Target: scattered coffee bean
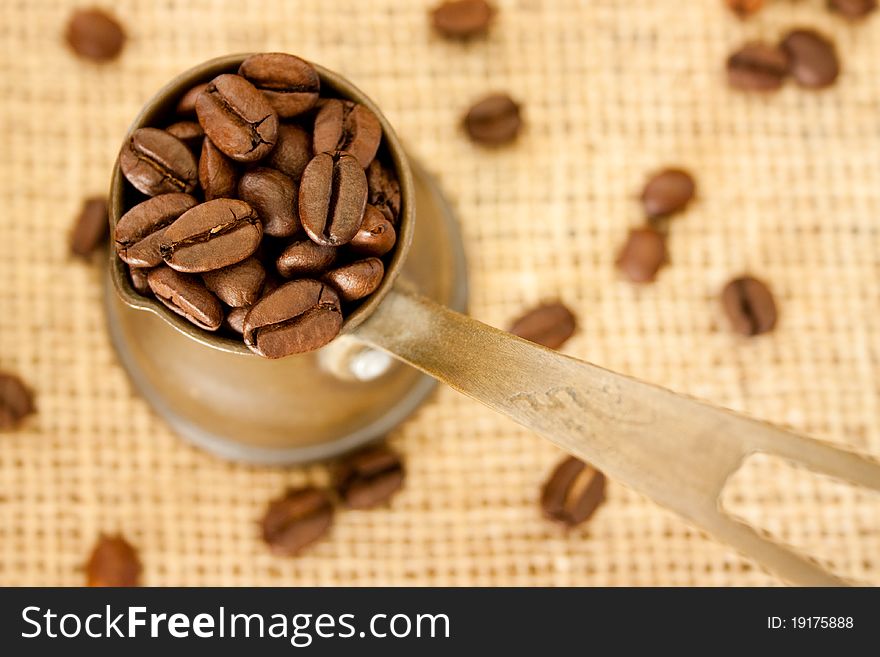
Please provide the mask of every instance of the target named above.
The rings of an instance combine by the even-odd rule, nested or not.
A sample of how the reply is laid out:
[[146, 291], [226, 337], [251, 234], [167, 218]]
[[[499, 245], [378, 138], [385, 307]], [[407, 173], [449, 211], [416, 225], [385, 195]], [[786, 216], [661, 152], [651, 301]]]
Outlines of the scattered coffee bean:
[[203, 141], [198, 168], [198, 177], [207, 201], [219, 198], [226, 198], [234, 196], [238, 182], [238, 174], [231, 160], [225, 155], [206, 137]]
[[683, 170], [677, 169], [668, 169], [655, 174], [646, 184], [641, 199], [647, 217], [652, 219], [664, 217], [684, 210], [691, 201], [695, 195], [696, 185], [690, 174]]
[[228, 312], [224, 320], [224, 326], [230, 330], [240, 335], [243, 333], [244, 321], [246, 316], [250, 309], [250, 306], [232, 308], [229, 312]]
[[574, 457], [568, 457], [558, 464], [542, 489], [541, 504], [545, 516], [568, 527], [573, 527], [589, 519], [605, 499], [605, 476], [593, 467]]
[[141, 128], [136, 130], [126, 142], [120, 152], [119, 161], [122, 172], [131, 184], [141, 192], [150, 196], [174, 192], [193, 192], [197, 182], [197, 166], [191, 150], [181, 141], [167, 132], [156, 128]]
[[339, 298], [336, 292], [327, 285], [311, 279], [299, 279], [285, 283], [258, 301], [245, 318], [243, 335], [245, 343], [251, 350], [267, 358], [277, 358], [314, 350], [326, 345], [338, 334], [343, 322]]
[[98, 62], [106, 62], [116, 58], [123, 48], [126, 38], [125, 31], [117, 20], [106, 12], [96, 8], [75, 10], [67, 25], [66, 34], [66, 40], [74, 52], [80, 57]]
[[271, 502], [262, 521], [262, 532], [263, 540], [274, 553], [281, 556], [294, 556], [327, 533], [333, 519], [333, 507], [331, 499], [325, 492], [313, 487], [306, 487], [288, 491], [281, 497]]
[[206, 272], [202, 276], [206, 285], [222, 302], [232, 307], [241, 307], [250, 306], [255, 303], [262, 289], [266, 274], [264, 267], [256, 258], [251, 257], [241, 262], [222, 269]]
[[434, 28], [442, 35], [453, 38], [468, 38], [486, 33], [491, 23], [494, 12], [492, 6], [485, 0], [447, 0], [433, 10], [431, 14]]
[[385, 503], [402, 487], [404, 478], [403, 463], [398, 455], [386, 447], [381, 446], [368, 449], [351, 456], [339, 463], [334, 474], [334, 483], [339, 496], [350, 509], [370, 509]]
[[275, 145], [278, 127], [278, 117], [266, 97], [243, 77], [231, 74], [223, 74], [213, 79], [196, 100], [196, 110], [199, 121], [208, 137], [222, 152], [236, 161], [253, 162], [265, 157]]
[[350, 302], [363, 298], [371, 294], [378, 288], [384, 277], [384, 265], [380, 259], [372, 257], [350, 263], [330, 271], [322, 278], [334, 287], [343, 301]]
[[350, 243], [352, 252], [362, 255], [380, 257], [389, 252], [393, 247], [396, 241], [396, 233], [392, 224], [378, 209], [371, 205], [367, 205], [362, 223], [357, 233]]
[[520, 114], [520, 106], [507, 95], [498, 93], [486, 96], [472, 106], [465, 116], [464, 123], [466, 130], [472, 141], [483, 145], [496, 146], [512, 142], [518, 135], [521, 129], [522, 121]]
[[27, 416], [36, 412], [32, 393], [20, 378], [14, 374], [0, 371], [0, 431], [6, 431], [18, 428]]
[[107, 201], [103, 198], [91, 198], [85, 200], [78, 216], [70, 237], [70, 248], [72, 253], [77, 256], [84, 257], [90, 256], [106, 239], [109, 231]]
[[222, 198], [203, 203], [187, 211], [165, 229], [160, 241], [160, 252], [165, 262], [179, 272], [198, 273], [214, 270], [238, 263], [252, 255], [257, 249], [262, 238], [262, 225], [255, 211], [245, 201]]
[[303, 174], [299, 191], [299, 212], [303, 227], [310, 238], [317, 243], [326, 246], [338, 246], [349, 243], [357, 232], [362, 222], [368, 193], [366, 175], [355, 157], [346, 153], [320, 153], [311, 160]]
[[740, 16], [744, 18], [753, 14], [762, 9], [765, 3], [765, 0], [725, 0], [725, 4], [733, 11]]
[[165, 128], [165, 131], [179, 139], [195, 152], [198, 152], [201, 148], [202, 140], [204, 137], [204, 132], [200, 124], [195, 121], [186, 120], [173, 123]]
[[750, 43], [734, 53], [727, 60], [727, 75], [730, 86], [739, 89], [749, 91], [773, 91], [781, 88], [788, 74], [788, 57], [784, 51], [777, 47], [762, 43]]
[[296, 182], [299, 182], [306, 167], [312, 157], [311, 134], [300, 126], [282, 123], [279, 127], [276, 146], [267, 158], [268, 166], [282, 172]]
[[145, 296], [149, 294], [150, 290], [148, 280], [148, 275], [151, 270], [142, 268], [133, 267], [129, 267], [129, 275], [131, 284], [134, 290], [140, 294]]
[[563, 304], [556, 302], [541, 305], [532, 309], [514, 321], [508, 331], [522, 338], [552, 349], [558, 349], [574, 334], [577, 324], [574, 314]]
[[238, 182], [238, 197], [249, 204], [255, 211], [262, 221], [265, 234], [274, 237], [288, 237], [300, 230], [300, 222], [297, 213], [297, 188], [292, 179], [279, 171], [264, 167], [258, 167], [244, 174]]
[[117, 256], [132, 267], [154, 267], [162, 263], [160, 244], [166, 228], [183, 214], [197, 205], [196, 199], [192, 195], [181, 193], [170, 193], [153, 197], [133, 207], [120, 218], [115, 229], [115, 243]]
[[828, 4], [831, 9], [841, 14], [846, 18], [857, 19], [864, 17], [876, 10], [877, 6], [877, 0], [828, 0]]
[[276, 261], [276, 267], [279, 274], [286, 278], [309, 276], [316, 276], [326, 272], [336, 260], [338, 253], [338, 249], [328, 246], [319, 245], [309, 239], [303, 239], [291, 243], [281, 252]]
[[618, 257], [616, 263], [621, 272], [633, 283], [647, 283], [653, 281], [660, 269], [667, 262], [666, 238], [658, 231], [650, 226], [631, 230], [627, 240]]
[[305, 61], [292, 55], [281, 53], [262, 53], [250, 56], [240, 65], [239, 74], [250, 81], [257, 89], [261, 90], [279, 117], [290, 118], [311, 109], [319, 101], [320, 81], [316, 70]]
[[367, 169], [368, 191], [368, 197], [369, 203], [381, 211], [384, 216], [392, 225], [397, 226], [401, 205], [401, 199], [399, 183], [393, 171], [383, 165], [378, 158], [374, 160]]
[[366, 169], [375, 157], [382, 135], [382, 128], [376, 116], [366, 106], [349, 101], [331, 99], [324, 102], [315, 119], [313, 141], [314, 153], [333, 153], [339, 151], [348, 152], [356, 158], [362, 168]]
[[814, 31], [810, 30], [793, 30], [782, 40], [781, 47], [789, 56], [791, 76], [803, 87], [816, 89], [828, 87], [834, 83], [840, 74], [840, 67], [835, 47], [831, 41]]
[[220, 301], [212, 294], [198, 277], [182, 273], [163, 266], [150, 271], [147, 278], [151, 290], [164, 305], [174, 312], [207, 331], [216, 331], [223, 321], [223, 311]]
[[85, 567], [88, 587], [133, 587], [140, 586], [140, 581], [142, 566], [137, 552], [133, 546], [121, 536], [101, 536], [95, 546]]
[[195, 107], [197, 98], [207, 87], [209, 83], [202, 83], [194, 86], [187, 91], [180, 99], [176, 107], [176, 114], [182, 117], [196, 116], [196, 111]]
[[725, 287], [722, 293], [722, 303], [725, 311], [735, 331], [747, 336], [754, 336], [771, 331], [775, 327], [777, 320], [777, 310], [773, 296], [769, 288], [761, 281], [751, 277], [742, 277], [730, 281]]

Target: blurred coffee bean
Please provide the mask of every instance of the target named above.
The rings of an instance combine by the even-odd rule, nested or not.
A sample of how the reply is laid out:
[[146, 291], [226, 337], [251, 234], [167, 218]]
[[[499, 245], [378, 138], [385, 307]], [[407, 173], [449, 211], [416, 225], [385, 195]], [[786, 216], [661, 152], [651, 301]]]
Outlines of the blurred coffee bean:
[[573, 527], [588, 520], [605, 500], [605, 476], [593, 467], [574, 457], [568, 457], [558, 464], [544, 485], [541, 496], [541, 507], [546, 517], [569, 527]]
[[147, 278], [151, 290], [164, 305], [174, 312], [207, 331], [216, 331], [223, 321], [223, 310], [220, 302], [207, 288], [197, 276], [181, 273], [163, 265], [150, 271]]
[[238, 183], [238, 198], [248, 203], [256, 212], [262, 222], [264, 234], [275, 237], [287, 237], [296, 233], [301, 227], [297, 212], [297, 188], [292, 179], [279, 171], [265, 167], [258, 167], [243, 174]]
[[224, 74], [214, 78], [196, 100], [196, 110], [199, 122], [214, 145], [233, 160], [244, 162], [254, 162], [268, 155], [275, 145], [278, 131], [278, 117], [266, 97], [248, 81], [239, 75]]
[[194, 86], [187, 91], [179, 100], [175, 110], [177, 115], [183, 117], [196, 116], [196, 111], [195, 107], [197, 98], [207, 87], [209, 83], [202, 83]]
[[334, 512], [332, 502], [327, 493], [314, 487], [306, 487], [287, 491], [282, 497], [271, 502], [262, 520], [262, 538], [272, 552], [280, 556], [294, 556], [326, 534], [330, 527]]
[[148, 280], [148, 275], [151, 270], [149, 269], [134, 267], [129, 267], [128, 269], [130, 281], [133, 289], [140, 294], [146, 296], [149, 294], [150, 290]]
[[259, 300], [245, 318], [243, 335], [245, 343], [252, 351], [268, 358], [277, 358], [318, 349], [331, 341], [339, 333], [343, 320], [339, 298], [335, 291], [323, 283], [309, 279], [300, 279], [285, 283]]
[[363, 298], [374, 292], [382, 282], [384, 275], [384, 264], [380, 259], [372, 257], [353, 262], [334, 269], [326, 273], [323, 278], [334, 287], [343, 301], [350, 302]]
[[123, 48], [126, 38], [124, 29], [114, 17], [105, 11], [96, 8], [75, 10], [68, 22], [65, 35], [67, 42], [75, 53], [80, 57], [97, 62], [106, 62], [116, 58]]
[[193, 152], [198, 152], [201, 148], [202, 139], [204, 138], [204, 132], [201, 126], [198, 122], [189, 120], [183, 120], [168, 125], [164, 130], [179, 139], [187, 145]]
[[382, 129], [378, 119], [366, 106], [346, 100], [330, 99], [323, 102], [314, 122], [313, 147], [315, 154], [342, 151], [348, 152], [356, 158], [362, 168], [366, 169], [375, 157], [382, 137]]
[[724, 0], [728, 7], [742, 18], [748, 17], [763, 8], [766, 0]]
[[828, 0], [828, 4], [831, 9], [850, 19], [857, 19], [862, 18], [873, 12], [877, 7], [877, 0]]
[[32, 391], [24, 383], [20, 377], [9, 372], [0, 371], [0, 431], [8, 431], [20, 427], [26, 417], [36, 412]]
[[316, 70], [307, 62], [292, 55], [281, 53], [261, 53], [252, 55], [244, 60], [239, 69], [239, 74], [248, 80], [263, 93], [279, 117], [288, 118], [302, 113], [314, 107], [318, 100], [320, 88], [320, 81]]
[[196, 206], [197, 202], [193, 196], [182, 193], [161, 194], [134, 206], [118, 220], [115, 230], [115, 245], [118, 256], [131, 267], [155, 267], [163, 262], [160, 250], [160, 244], [166, 228], [188, 210]]
[[312, 156], [311, 134], [298, 125], [280, 124], [278, 131], [277, 144], [266, 160], [268, 166], [280, 171], [296, 182], [300, 180], [304, 171]]
[[485, 0], [447, 0], [435, 8], [431, 13], [432, 23], [435, 29], [444, 36], [452, 38], [467, 38], [483, 34], [487, 31], [492, 21], [494, 12], [492, 6]]
[[206, 285], [222, 302], [232, 307], [240, 307], [249, 306], [256, 302], [262, 289], [266, 274], [264, 267], [256, 258], [251, 257], [239, 263], [217, 270], [205, 272], [202, 276]]
[[616, 261], [617, 266], [627, 279], [635, 283], [647, 283], [655, 280], [657, 273], [667, 260], [667, 254], [665, 236], [650, 226], [631, 230], [627, 240]]
[[770, 289], [760, 280], [747, 276], [734, 279], [727, 284], [722, 293], [722, 304], [734, 330], [746, 336], [753, 336], [769, 332], [775, 327], [777, 320], [777, 309]]
[[369, 203], [381, 211], [384, 216], [392, 225], [397, 226], [401, 205], [400, 185], [393, 171], [383, 165], [377, 157], [370, 165], [367, 170], [368, 194]]
[[334, 475], [334, 484], [339, 496], [350, 509], [370, 509], [387, 502], [402, 486], [404, 478], [404, 470], [402, 461], [396, 453], [384, 446], [380, 446], [367, 449], [346, 458], [337, 465]]
[[357, 233], [350, 243], [351, 252], [361, 255], [380, 257], [389, 252], [393, 247], [396, 241], [396, 233], [393, 226], [378, 209], [371, 205], [367, 205], [362, 223]]
[[198, 177], [207, 201], [216, 199], [233, 197], [236, 193], [238, 181], [238, 174], [232, 160], [228, 158], [213, 144], [209, 138], [204, 138], [198, 166]]
[[250, 309], [250, 306], [232, 308], [226, 315], [223, 326], [240, 335], [243, 333], [244, 321], [246, 316]]
[[789, 58], [791, 75], [803, 87], [816, 89], [829, 87], [838, 79], [840, 68], [835, 46], [830, 40], [812, 30], [803, 29], [791, 31], [783, 40], [781, 46]]
[[73, 254], [80, 257], [88, 257], [100, 246], [106, 241], [109, 232], [108, 213], [106, 198], [91, 198], [85, 200], [70, 235], [70, 249]]
[[503, 145], [512, 142], [519, 134], [522, 124], [520, 113], [520, 106], [506, 94], [497, 93], [485, 97], [474, 104], [467, 113], [464, 120], [465, 128], [471, 140], [482, 145], [493, 146]]
[[318, 245], [308, 238], [290, 243], [281, 253], [276, 260], [276, 267], [280, 275], [286, 278], [290, 278], [306, 276], [317, 276], [327, 271], [337, 258], [338, 250], [334, 247]]
[[133, 546], [121, 536], [101, 536], [95, 546], [85, 567], [87, 586], [92, 587], [139, 587], [142, 570], [142, 566], [137, 552]]
[[781, 88], [788, 74], [789, 61], [786, 53], [777, 47], [762, 43], [750, 43], [734, 53], [727, 60], [727, 75], [730, 86], [739, 89], [749, 91], [773, 91]]
[[514, 321], [508, 330], [519, 337], [552, 349], [558, 349], [575, 333], [577, 322], [574, 313], [560, 302], [542, 304], [532, 309]]
[[643, 207], [647, 217], [653, 219], [667, 216], [684, 210], [694, 197], [696, 189], [696, 185], [691, 175], [686, 171], [679, 169], [666, 169], [654, 175], [646, 184], [641, 197]]
[[137, 189], [148, 196], [176, 192], [190, 193], [195, 190], [197, 182], [197, 166], [192, 152], [182, 141], [163, 130], [148, 127], [135, 130], [122, 148], [119, 159], [120, 168], [127, 179]]
[[299, 191], [299, 210], [301, 223], [309, 237], [318, 244], [329, 246], [338, 246], [349, 243], [357, 232], [362, 222], [368, 193], [365, 173], [356, 159], [348, 153], [320, 153], [311, 160], [303, 174]]

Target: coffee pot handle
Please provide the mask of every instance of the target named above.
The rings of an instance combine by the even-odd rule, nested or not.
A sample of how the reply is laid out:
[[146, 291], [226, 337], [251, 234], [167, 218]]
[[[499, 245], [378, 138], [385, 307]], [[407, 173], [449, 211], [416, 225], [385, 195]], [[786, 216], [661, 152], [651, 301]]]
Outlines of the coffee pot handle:
[[854, 484], [880, 491], [880, 464], [862, 456], [598, 367], [527, 341], [450, 310], [399, 285], [392, 289], [370, 318], [355, 331], [359, 339], [398, 358], [523, 425], [667, 508], [796, 585], [841, 585], [846, 583], [808, 558], [778, 544], [721, 510], [720, 496], [727, 481], [749, 455], [758, 452], [773, 453]]

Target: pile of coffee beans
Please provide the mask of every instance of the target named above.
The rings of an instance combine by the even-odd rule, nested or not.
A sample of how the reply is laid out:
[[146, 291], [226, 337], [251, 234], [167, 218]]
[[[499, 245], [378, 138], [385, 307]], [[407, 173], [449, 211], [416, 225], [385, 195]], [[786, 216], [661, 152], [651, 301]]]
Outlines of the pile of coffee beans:
[[330, 342], [341, 330], [345, 317], [380, 286], [395, 243], [401, 203], [399, 183], [382, 145], [382, 129], [378, 119], [367, 107], [350, 100], [323, 95], [317, 71], [306, 61], [284, 53], [265, 53], [247, 57], [236, 73], [222, 74], [185, 92], [177, 103], [176, 113], [165, 126], [135, 129], [120, 150], [119, 165], [130, 186], [128, 209], [115, 226], [115, 244], [118, 257], [128, 265], [134, 289], [157, 300], [201, 329], [239, 335], [253, 352], [271, 359], [314, 350]]

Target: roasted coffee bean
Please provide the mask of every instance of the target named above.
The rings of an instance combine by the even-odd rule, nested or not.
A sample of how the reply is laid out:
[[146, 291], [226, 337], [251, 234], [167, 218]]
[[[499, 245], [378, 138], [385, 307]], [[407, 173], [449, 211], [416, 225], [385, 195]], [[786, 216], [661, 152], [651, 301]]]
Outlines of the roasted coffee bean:
[[275, 237], [287, 237], [296, 233], [301, 228], [297, 210], [297, 187], [291, 178], [273, 168], [259, 167], [243, 174], [237, 186], [239, 198], [250, 204], [262, 221], [264, 234]]
[[207, 287], [222, 301], [229, 306], [234, 307], [250, 306], [257, 300], [262, 289], [266, 274], [264, 267], [256, 258], [251, 257], [237, 264], [221, 269], [203, 273], [203, 279]]
[[773, 296], [766, 284], [752, 277], [742, 277], [730, 281], [725, 287], [722, 293], [722, 305], [735, 331], [747, 336], [753, 336], [769, 332], [775, 327], [777, 319], [777, 310]]
[[471, 107], [464, 118], [464, 126], [471, 140], [482, 145], [497, 146], [512, 142], [519, 134], [522, 124], [520, 113], [520, 106], [506, 94], [498, 93], [484, 97]]
[[70, 248], [72, 253], [77, 256], [84, 257], [90, 256], [106, 239], [109, 231], [107, 201], [103, 198], [91, 198], [85, 200], [70, 236]]
[[14, 374], [0, 371], [0, 431], [6, 431], [18, 428], [23, 422], [26, 417], [36, 412], [33, 398], [33, 394], [20, 378]]
[[85, 567], [88, 587], [135, 587], [140, 585], [142, 566], [137, 552], [133, 546], [121, 536], [101, 536], [95, 546]]
[[209, 139], [204, 138], [198, 168], [199, 180], [205, 195], [205, 199], [209, 201], [218, 198], [227, 198], [235, 195], [238, 182], [238, 174], [232, 161], [217, 148]]
[[354, 301], [365, 297], [374, 292], [382, 282], [384, 275], [384, 265], [381, 259], [373, 257], [353, 262], [330, 271], [325, 274], [323, 279], [333, 285], [342, 300], [346, 302]]
[[399, 183], [393, 172], [382, 164], [379, 159], [374, 159], [367, 170], [367, 175], [369, 194], [369, 203], [379, 209], [388, 221], [396, 226], [398, 221], [401, 207], [401, 196]]
[[541, 496], [541, 506], [545, 516], [568, 527], [573, 527], [589, 519], [605, 499], [605, 476], [593, 467], [573, 457], [568, 457], [558, 465], [544, 485]]
[[434, 28], [442, 35], [454, 38], [466, 38], [484, 34], [490, 26], [494, 12], [492, 6], [485, 0], [447, 0], [433, 10], [431, 15]]
[[627, 240], [620, 252], [615, 264], [628, 280], [635, 283], [647, 283], [653, 281], [660, 269], [667, 261], [666, 241], [663, 234], [651, 227], [645, 227], [631, 230]]
[[342, 153], [320, 153], [311, 160], [303, 174], [299, 191], [299, 214], [303, 227], [310, 238], [317, 243], [326, 246], [339, 246], [350, 242], [357, 232], [362, 222], [368, 193], [365, 173], [353, 155]]
[[532, 309], [514, 321], [509, 330], [513, 334], [530, 341], [552, 349], [559, 349], [574, 333], [577, 326], [576, 318], [570, 309], [558, 302], [541, 305]]
[[345, 151], [353, 155], [364, 169], [373, 161], [382, 138], [382, 129], [378, 119], [366, 106], [346, 100], [331, 99], [324, 101], [315, 119], [313, 138], [313, 148], [315, 153], [332, 153], [338, 151]]
[[253, 351], [268, 358], [278, 358], [293, 354], [308, 352], [326, 345], [338, 334], [343, 322], [339, 298], [335, 291], [323, 283], [309, 279], [300, 279], [285, 283], [258, 301], [246, 316], [243, 333], [245, 344]]
[[741, 17], [747, 17], [759, 11], [765, 5], [765, 0], [724, 0], [727, 6]]
[[196, 116], [196, 101], [198, 97], [207, 87], [209, 83], [202, 83], [196, 85], [188, 90], [180, 99], [176, 107], [176, 114], [180, 116]]
[[117, 20], [106, 12], [96, 8], [75, 10], [67, 25], [66, 34], [66, 40], [74, 52], [80, 57], [98, 62], [106, 62], [116, 58], [123, 48], [126, 38], [125, 31]]
[[195, 189], [197, 181], [197, 166], [192, 152], [182, 141], [162, 129], [148, 128], [138, 128], [125, 143], [119, 157], [120, 168], [127, 179], [136, 189], [150, 196], [174, 192], [190, 193]]
[[156, 196], [133, 207], [120, 218], [115, 229], [115, 244], [118, 257], [133, 267], [154, 267], [162, 263], [160, 245], [165, 229], [184, 213], [197, 205], [196, 199], [189, 194], [179, 193], [173, 193]]
[[145, 296], [149, 294], [150, 290], [148, 280], [148, 275], [151, 270], [149, 269], [133, 267], [128, 267], [130, 281], [133, 289], [140, 294]]
[[335, 247], [319, 245], [309, 239], [303, 239], [291, 243], [281, 252], [276, 261], [276, 266], [279, 274], [286, 278], [320, 275], [329, 269], [336, 259], [338, 251]]
[[230, 74], [223, 74], [213, 79], [196, 100], [196, 110], [199, 121], [208, 137], [223, 153], [235, 160], [245, 162], [253, 162], [266, 156], [275, 145], [278, 127], [278, 118], [265, 96], [243, 77]]
[[381, 446], [367, 449], [345, 459], [338, 465], [334, 474], [335, 487], [339, 496], [350, 509], [370, 509], [385, 503], [402, 487], [404, 476], [403, 463], [398, 455], [386, 447]]
[[877, 0], [828, 0], [828, 4], [831, 9], [841, 14], [847, 18], [856, 19], [866, 16], [877, 9]]
[[171, 310], [199, 327], [213, 332], [219, 328], [223, 319], [223, 311], [220, 301], [212, 294], [198, 277], [181, 273], [163, 266], [150, 271], [148, 275], [148, 283], [152, 291], [159, 300]]
[[288, 118], [302, 113], [314, 107], [318, 100], [320, 88], [320, 80], [316, 70], [307, 62], [292, 55], [281, 53], [263, 53], [253, 55], [244, 60], [239, 69], [239, 74], [250, 81], [257, 89], [261, 90], [279, 117]]
[[392, 249], [396, 241], [396, 233], [393, 226], [378, 209], [371, 205], [366, 205], [363, 221], [359, 230], [350, 243], [350, 247], [353, 252], [362, 255], [381, 257]]
[[197, 152], [201, 147], [201, 143], [204, 136], [204, 132], [200, 124], [195, 121], [184, 120], [173, 123], [165, 128], [166, 132], [176, 137], [186, 144], [191, 149]]
[[280, 171], [298, 183], [306, 167], [312, 156], [311, 134], [298, 125], [282, 124], [279, 126], [276, 146], [270, 154], [266, 161], [267, 165]]
[[174, 269], [181, 272], [198, 273], [214, 270], [238, 263], [252, 255], [257, 250], [262, 238], [262, 225], [255, 211], [245, 201], [222, 198], [200, 204], [184, 213], [165, 230], [160, 241], [160, 251], [165, 262]]
[[734, 53], [727, 60], [727, 75], [730, 86], [739, 89], [749, 91], [773, 91], [781, 88], [788, 74], [788, 57], [784, 51], [777, 47], [762, 43], [750, 43]]
[[270, 503], [262, 521], [262, 533], [263, 539], [272, 552], [280, 556], [294, 556], [327, 533], [333, 518], [333, 505], [328, 493], [313, 487], [305, 487], [288, 491], [281, 497]]
[[658, 218], [667, 216], [684, 210], [694, 197], [696, 189], [696, 185], [691, 175], [684, 170], [676, 169], [668, 169], [655, 174], [647, 183], [641, 197], [644, 210], [648, 218]]
[[244, 329], [244, 321], [246, 316], [250, 309], [250, 306], [232, 308], [229, 312], [228, 312], [224, 320], [224, 326], [230, 330], [238, 334], [242, 334]]
[[823, 36], [812, 30], [794, 30], [783, 39], [781, 46], [789, 58], [791, 75], [803, 87], [816, 89], [828, 87], [834, 83], [840, 74], [840, 67], [835, 47], [833, 43]]

